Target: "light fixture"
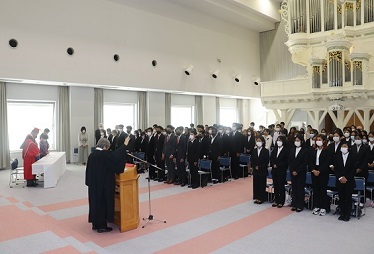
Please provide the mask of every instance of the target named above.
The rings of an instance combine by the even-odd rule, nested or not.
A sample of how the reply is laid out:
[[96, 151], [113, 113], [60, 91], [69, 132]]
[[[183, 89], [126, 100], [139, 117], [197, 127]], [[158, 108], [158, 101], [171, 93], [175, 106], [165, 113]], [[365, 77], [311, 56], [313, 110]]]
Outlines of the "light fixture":
[[240, 82], [241, 76], [241, 74], [236, 74], [234, 77], [234, 78], [236, 82]]
[[254, 85], [259, 85], [261, 81], [261, 78], [257, 76], [256, 77], [252, 77], [252, 78]]
[[190, 75], [194, 67], [193, 65], [188, 65], [185, 69], [185, 71], [184, 71], [186, 75]]
[[216, 70], [212, 73], [212, 77], [215, 79], [218, 77], [219, 71], [220, 70]]

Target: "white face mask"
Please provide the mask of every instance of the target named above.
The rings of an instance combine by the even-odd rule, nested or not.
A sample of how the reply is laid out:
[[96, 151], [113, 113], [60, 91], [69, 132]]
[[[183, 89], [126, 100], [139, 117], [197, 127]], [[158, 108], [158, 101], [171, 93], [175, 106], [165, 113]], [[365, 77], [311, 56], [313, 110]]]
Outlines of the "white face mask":
[[350, 133], [346, 132], [345, 134], [344, 132], [344, 135], [347, 139], [350, 135]]
[[260, 147], [258, 148], [262, 147], [262, 142], [256, 142], [257, 147]]
[[277, 141], [278, 148], [279, 146], [280, 148], [283, 144], [283, 142], [281, 141]]
[[300, 141], [295, 141], [294, 143], [296, 147], [300, 147], [301, 143]]
[[165, 135], [166, 135], [166, 131], [163, 131], [162, 134]]
[[372, 142], [374, 141], [374, 137], [369, 137], [369, 141]]
[[313, 133], [311, 133], [310, 136], [310, 138], [314, 138], [315, 134]]
[[279, 132], [280, 130], [280, 128], [275, 128], [275, 131]]
[[232, 131], [234, 132], [238, 129], [236, 127], [232, 127]]
[[350, 130], [354, 131], [357, 129], [353, 128]]
[[85, 133], [87, 131], [83, 130], [82, 129], [82, 133]]
[[212, 134], [212, 130], [207, 131], [210, 133], [208, 134]]
[[218, 131], [221, 135], [223, 132], [222, 128], [221, 130]]
[[340, 139], [340, 137], [334, 136], [333, 139], [334, 142], [338, 142]]
[[342, 147], [341, 150], [342, 153], [344, 154], [348, 153], [348, 148], [344, 147]]
[[316, 140], [316, 145], [320, 147], [323, 145], [323, 141], [318, 140], [317, 142]]
[[195, 137], [195, 135], [191, 134], [189, 138], [191, 139], [189, 140], [193, 140]]
[[355, 139], [355, 136], [350, 136], [352, 141], [353, 140]]
[[230, 134], [230, 131], [228, 130], [226, 130], [226, 134]]
[[355, 144], [357, 145], [361, 145], [362, 144], [362, 140], [355, 140]]
[[147, 132], [147, 135], [150, 136], [152, 135], [152, 132]]
[[368, 142], [368, 140], [366, 139], [364, 139], [362, 140], [363, 144], [367, 144]]

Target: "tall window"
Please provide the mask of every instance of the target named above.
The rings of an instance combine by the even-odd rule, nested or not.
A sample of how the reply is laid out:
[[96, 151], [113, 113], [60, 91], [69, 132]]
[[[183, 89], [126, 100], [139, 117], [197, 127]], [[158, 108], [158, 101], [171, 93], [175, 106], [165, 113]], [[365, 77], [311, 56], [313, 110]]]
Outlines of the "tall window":
[[228, 107], [221, 107], [220, 110], [220, 124], [224, 126], [228, 126], [231, 127], [234, 122], [237, 122], [237, 113], [236, 108]]
[[114, 129], [116, 125], [123, 124], [125, 128], [127, 126], [132, 126], [134, 131], [137, 127], [136, 116], [136, 104], [124, 104], [110, 103], [106, 103], [108, 104], [104, 104], [104, 129], [109, 128]]
[[181, 126], [185, 127], [190, 126], [191, 123], [194, 123], [194, 106], [172, 106], [171, 109], [171, 124], [175, 127]]
[[48, 142], [50, 146], [50, 150], [55, 148], [55, 102], [24, 101], [14, 101], [8, 100], [8, 124], [9, 142], [10, 150], [19, 150], [25, 138], [35, 127], [41, 129], [38, 137], [36, 140], [39, 144], [39, 138], [44, 129], [47, 128], [50, 130]]

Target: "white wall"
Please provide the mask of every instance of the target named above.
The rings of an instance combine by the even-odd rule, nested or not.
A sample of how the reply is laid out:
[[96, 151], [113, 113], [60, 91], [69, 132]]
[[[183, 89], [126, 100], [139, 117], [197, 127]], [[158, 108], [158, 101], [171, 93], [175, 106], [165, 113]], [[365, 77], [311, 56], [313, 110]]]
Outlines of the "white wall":
[[[229, 95], [247, 97], [260, 97], [260, 90], [252, 84], [252, 76], [260, 74], [259, 34], [239, 27], [232, 29], [232, 25], [221, 24], [221, 31], [213, 30], [128, 7], [115, 1], [99, 0], [1, 0], [0, 9], [4, 10], [0, 16], [0, 30], [3, 38], [0, 44], [0, 78], [11, 79], [22, 79], [84, 84], [94, 84], [125, 87], [136, 87], [140, 89], [166, 91], [182, 91], [199, 93]], [[193, 64], [195, 68], [189, 77], [182, 72], [188, 64]], [[19, 45], [16, 49], [12, 48], [6, 42], [12, 38], [18, 39]], [[241, 83], [236, 83], [233, 77], [234, 73], [242, 73]], [[217, 79], [213, 79], [209, 73], [218, 68], [220, 73]], [[67, 55], [66, 50], [70, 46], [76, 50], [73, 56]], [[113, 59], [114, 54], [120, 54], [120, 61], [116, 63]], [[158, 61], [157, 69], [150, 65], [153, 59]], [[212, 18], [201, 21], [210, 23]], [[218, 63], [218, 57], [222, 62]]]
[[272, 123], [268, 123], [267, 114], [268, 110], [262, 105], [261, 99], [253, 99], [249, 100], [249, 118], [248, 125], [250, 122], [254, 122], [255, 124], [255, 129], [258, 129], [259, 125], [262, 125], [266, 127]]

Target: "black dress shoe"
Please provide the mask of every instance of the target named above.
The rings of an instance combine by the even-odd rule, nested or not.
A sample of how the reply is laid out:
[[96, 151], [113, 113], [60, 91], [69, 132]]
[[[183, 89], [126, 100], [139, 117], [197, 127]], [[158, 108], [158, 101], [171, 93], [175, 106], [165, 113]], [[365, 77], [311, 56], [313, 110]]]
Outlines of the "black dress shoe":
[[188, 185], [188, 188], [192, 188], [192, 186], [190, 185]]
[[350, 216], [347, 216], [343, 218], [343, 221], [348, 222], [350, 220]]
[[108, 227], [104, 228], [98, 228], [97, 231], [98, 233], [102, 233], [109, 232], [113, 230], [111, 227]]
[[294, 206], [293, 208], [292, 206], [291, 211], [296, 211], [297, 210]]
[[342, 215], [338, 217], [338, 221], [339, 220], [343, 221], [345, 217], [345, 216]]
[[187, 184], [183, 183], [182, 182], [181, 187], [183, 187]]
[[277, 207], [277, 205], [278, 204], [274, 203], [273, 202], [272, 207]]
[[278, 208], [282, 208], [284, 206], [282, 204], [278, 204], [277, 207]]
[[92, 230], [97, 230], [97, 228], [94, 224], [92, 227]]
[[180, 185], [182, 183], [178, 182], [174, 182], [174, 185]]
[[192, 186], [192, 189], [195, 189], [199, 187], [195, 185], [196, 186]]
[[296, 212], [301, 212], [303, 210], [299, 208], [298, 209], [297, 207]]

